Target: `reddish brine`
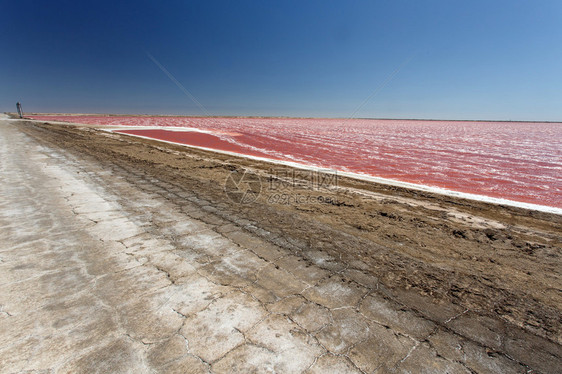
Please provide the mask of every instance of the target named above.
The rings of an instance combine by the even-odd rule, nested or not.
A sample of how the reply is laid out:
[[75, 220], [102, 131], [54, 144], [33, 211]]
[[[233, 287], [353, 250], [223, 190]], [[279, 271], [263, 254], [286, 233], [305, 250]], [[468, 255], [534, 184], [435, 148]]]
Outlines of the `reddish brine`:
[[[125, 129], [121, 132], [190, 145], [332, 169], [498, 198], [562, 208], [562, 123], [395, 120], [259, 118], [221, 118], [102, 116], [32, 116], [40, 120], [63, 121], [103, 126], [164, 127], [159, 129]], [[174, 127], [173, 131], [166, 130], [165, 127]], [[188, 128], [185, 132], [177, 128]]]

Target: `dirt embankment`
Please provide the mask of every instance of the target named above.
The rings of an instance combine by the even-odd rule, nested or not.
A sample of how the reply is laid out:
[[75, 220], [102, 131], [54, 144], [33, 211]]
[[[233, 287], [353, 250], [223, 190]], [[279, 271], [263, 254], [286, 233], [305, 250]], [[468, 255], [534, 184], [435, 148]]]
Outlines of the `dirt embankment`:
[[[419, 192], [340, 177], [336, 179], [277, 165], [104, 132], [93, 128], [27, 123], [21, 122], [26, 133], [42, 141], [97, 158], [100, 162], [134, 166], [159, 179], [191, 191], [214, 203], [214, 207], [247, 221], [247, 229], [276, 244], [290, 249], [307, 261], [313, 261], [316, 253], [329, 254], [333, 260], [326, 267], [341, 268], [341, 274], [361, 284], [369, 283], [364, 279], [377, 279], [393, 296], [438, 319], [439, 310], [417, 301], [416, 295], [430, 296], [434, 305], [453, 305], [482, 317], [500, 319], [508, 326], [516, 326], [558, 344], [562, 344], [562, 271], [561, 267], [562, 243], [562, 220], [561, 216]], [[225, 192], [225, 183], [229, 177], [236, 183], [242, 178], [242, 186], [250, 190], [249, 194], [240, 194]], [[251, 190], [260, 192], [255, 202]], [[240, 204], [241, 197], [251, 201]]]

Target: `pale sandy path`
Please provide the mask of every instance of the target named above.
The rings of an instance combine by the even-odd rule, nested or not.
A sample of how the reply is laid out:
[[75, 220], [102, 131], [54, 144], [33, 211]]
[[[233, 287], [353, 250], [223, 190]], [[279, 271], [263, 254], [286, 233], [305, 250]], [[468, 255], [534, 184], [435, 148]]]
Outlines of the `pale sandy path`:
[[0, 341], [0, 372], [166, 372], [189, 373], [212, 372], [300, 372], [337, 373], [408, 372], [453, 373], [492, 372], [498, 373], [525, 372], [528, 368], [448, 329], [464, 312], [444, 306], [442, 323], [431, 321], [383, 296], [375, 282], [353, 283], [338, 275], [346, 265], [324, 268], [320, 257], [317, 266], [304, 267], [297, 257], [240, 229], [244, 222], [227, 221], [206, 201], [133, 170], [103, 169], [93, 161], [75, 159], [67, 154], [40, 145], [19, 131], [16, 122], [0, 121]]

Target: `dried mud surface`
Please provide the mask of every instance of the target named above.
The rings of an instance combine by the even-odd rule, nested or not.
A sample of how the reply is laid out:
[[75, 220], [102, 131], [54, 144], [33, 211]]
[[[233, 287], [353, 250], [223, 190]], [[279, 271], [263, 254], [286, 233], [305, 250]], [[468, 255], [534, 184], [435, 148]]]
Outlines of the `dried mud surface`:
[[[376, 287], [390, 300], [406, 306], [439, 326], [450, 322], [449, 312], [454, 311], [455, 319], [447, 328], [490, 349], [490, 355], [499, 352], [524, 362], [540, 351], [537, 359], [560, 363], [562, 338], [562, 281], [561, 276], [562, 216], [465, 200], [339, 177], [320, 189], [310, 188], [309, 174], [288, 167], [121, 135], [86, 127], [21, 121], [21, 130], [41, 143], [58, 147], [79, 156], [95, 159], [102, 165], [132, 168], [178, 189], [187, 191], [212, 204], [205, 209], [211, 215], [219, 210], [222, 217], [235, 217], [236, 224], [252, 234], [294, 253], [297, 266], [317, 265], [336, 274], [344, 281], [369, 288]], [[233, 201], [225, 191], [225, 182], [229, 176], [245, 174], [249, 178], [259, 176], [262, 191], [256, 201], [244, 204]], [[301, 201], [283, 204], [279, 193]], [[182, 199], [177, 194], [170, 194], [169, 200]]]

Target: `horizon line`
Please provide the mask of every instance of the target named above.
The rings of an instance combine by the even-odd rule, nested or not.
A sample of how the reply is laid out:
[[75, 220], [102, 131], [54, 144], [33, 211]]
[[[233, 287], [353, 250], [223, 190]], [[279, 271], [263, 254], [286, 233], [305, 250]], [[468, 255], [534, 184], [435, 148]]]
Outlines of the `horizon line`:
[[[197, 118], [261, 118], [265, 119], [269, 118], [274, 119], [320, 119], [349, 120], [349, 117], [332, 117], [310, 116], [300, 116], [252, 115], [193, 115], [171, 114], [155, 114], [145, 113], [141, 114], [119, 113], [81, 113], [59, 112], [31, 112], [26, 115], [60, 115], [83, 116], [127, 116], [136, 117], [140, 116], [151, 117], [174, 117]], [[497, 122], [536, 123], [558, 123], [562, 124], [562, 120], [520, 120], [504, 119], [500, 120], [482, 119], [472, 119], [428, 118], [401, 118], [379, 117], [355, 117], [350, 120], [393, 120], [416, 121], [440, 121], [463, 122]], [[3, 112], [6, 114], [16, 115], [16, 112]]]

